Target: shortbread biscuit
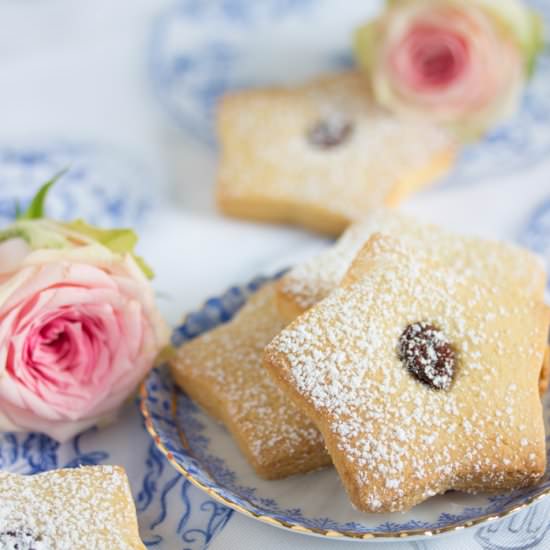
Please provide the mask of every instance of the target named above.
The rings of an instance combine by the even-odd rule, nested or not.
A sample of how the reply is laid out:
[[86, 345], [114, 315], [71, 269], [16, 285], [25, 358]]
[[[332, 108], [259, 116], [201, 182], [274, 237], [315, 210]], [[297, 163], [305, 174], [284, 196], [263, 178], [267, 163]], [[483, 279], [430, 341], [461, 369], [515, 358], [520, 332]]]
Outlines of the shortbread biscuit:
[[217, 187], [217, 201], [221, 210], [230, 215], [257, 220], [294, 223], [325, 234], [338, 235], [351, 223], [360, 219], [373, 208], [383, 205], [395, 205], [410, 193], [431, 183], [448, 170], [454, 158], [456, 146], [450, 133], [427, 122], [405, 121], [395, 118], [376, 105], [365, 80], [358, 72], [348, 72], [324, 77], [295, 88], [269, 88], [234, 92], [224, 97], [219, 108], [218, 125], [221, 153]]
[[[509, 244], [456, 235], [434, 225], [420, 223], [412, 217], [387, 209], [378, 209], [361, 222], [352, 225], [332, 247], [292, 269], [280, 279], [277, 285], [278, 306], [282, 316], [289, 322], [328, 295], [341, 281], [355, 255], [374, 233], [379, 232], [398, 237], [428, 257], [460, 269], [471, 269], [473, 265], [479, 271], [483, 270], [488, 280], [498, 278], [501, 282], [505, 281], [543, 299], [546, 282], [545, 268], [539, 258], [527, 250]], [[548, 386], [550, 367], [550, 353], [548, 353], [541, 369], [540, 382], [540, 394], [544, 394]]]
[[0, 471], [0, 493], [2, 501], [0, 508], [0, 548], [26, 550], [52, 550], [56, 549], [87, 550], [91, 549], [146, 550], [139, 536], [135, 507], [124, 468], [112, 466], [92, 466], [73, 469], [56, 470], [31, 476], [26, 476]]
[[420, 223], [412, 217], [387, 209], [378, 209], [359, 223], [352, 225], [342, 236], [336, 244], [325, 251], [292, 269], [279, 280], [277, 287], [278, 305], [284, 318], [290, 321], [328, 295], [341, 281], [356, 254], [374, 233], [378, 232], [399, 238], [427, 257], [462, 271], [474, 269], [489, 281], [498, 279], [502, 283], [507, 283], [514, 287], [519, 287], [543, 299], [546, 282], [546, 274], [542, 261], [528, 250], [509, 244], [454, 234], [434, 225]]
[[313, 470], [331, 463], [319, 431], [314, 426], [283, 393], [262, 366], [263, 349], [284, 326], [275, 305], [274, 284], [270, 283], [253, 295], [233, 320], [193, 340], [180, 348], [171, 365], [171, 371], [175, 380], [191, 397], [214, 417], [225, 424], [235, 439], [248, 461], [260, 477], [268, 479], [276, 479]]
[[550, 314], [547, 307], [531, 295], [495, 280], [487, 280], [484, 270], [458, 271], [425, 258], [393, 237], [374, 235], [353, 263], [341, 286], [282, 331], [266, 349], [265, 364], [280, 384], [317, 425], [323, 435], [332, 458], [353, 503], [361, 510], [372, 512], [404, 511], [434, 495], [453, 489], [471, 492], [505, 490], [534, 484], [545, 472], [546, 456], [542, 408], [538, 393], [538, 379], [545, 349]]
[[[426, 256], [462, 270], [475, 269], [489, 280], [499, 279], [502, 284], [506, 281], [514, 287], [518, 287], [543, 300], [546, 283], [546, 274], [542, 261], [528, 250], [504, 243], [456, 235], [434, 225], [420, 223], [414, 218], [392, 210], [382, 208], [375, 211], [361, 222], [352, 225], [342, 236], [335, 245], [318, 255], [295, 267], [279, 279], [277, 286], [278, 306], [282, 316], [289, 322], [328, 295], [341, 281], [356, 254], [374, 233], [379, 232], [399, 238]], [[540, 381], [540, 394], [544, 394], [548, 386], [550, 367], [550, 353], [548, 353], [541, 370]]]

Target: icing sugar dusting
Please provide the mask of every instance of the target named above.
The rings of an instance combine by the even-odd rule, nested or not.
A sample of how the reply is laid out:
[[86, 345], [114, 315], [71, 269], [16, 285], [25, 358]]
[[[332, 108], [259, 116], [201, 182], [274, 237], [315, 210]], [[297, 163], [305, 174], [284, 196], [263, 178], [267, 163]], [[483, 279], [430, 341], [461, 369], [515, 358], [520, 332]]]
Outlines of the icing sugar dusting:
[[524, 287], [527, 292], [538, 292], [545, 286], [545, 275], [543, 265], [539, 258], [527, 251], [508, 244], [488, 241], [473, 237], [459, 236], [432, 225], [422, 224], [410, 217], [390, 210], [378, 209], [362, 221], [353, 225], [346, 231], [335, 245], [319, 255], [295, 267], [280, 280], [279, 287], [283, 294], [303, 309], [307, 309], [327, 296], [342, 280], [355, 256], [372, 235], [378, 232], [398, 238], [403, 242], [428, 258], [446, 262], [452, 267], [467, 273], [474, 265], [476, 271], [490, 280], [505, 278], [516, 281], [517, 285]]
[[2, 499], [0, 510], [0, 550], [73, 550], [78, 547], [93, 550], [136, 550], [145, 548], [139, 539], [134, 507], [126, 476], [121, 468], [109, 466], [98, 466], [69, 470], [58, 470], [33, 476], [22, 476], [0, 471], [0, 492]]
[[[220, 179], [227, 194], [245, 199], [250, 196], [276, 201], [281, 200], [319, 209], [353, 220], [361, 219], [365, 212], [382, 205], [402, 180], [431, 166], [437, 157], [450, 156], [455, 144], [450, 133], [428, 122], [405, 121], [390, 116], [376, 105], [361, 74], [351, 72], [317, 80], [295, 89], [271, 89], [238, 93], [222, 104], [220, 127], [224, 153], [220, 171]], [[311, 129], [320, 121], [327, 121], [322, 130], [315, 132], [314, 143], [339, 143], [336, 147], [320, 147], [311, 143]]]
[[172, 368], [175, 379], [191, 392], [198, 380], [208, 385], [208, 400], [215, 400], [223, 411], [222, 419], [244, 444], [258, 462], [265, 464], [287, 462], [298, 464], [314, 459], [316, 464], [329, 462], [321, 435], [314, 425], [285, 395], [261, 364], [265, 346], [284, 328], [285, 323], [281, 320], [276, 307], [274, 284], [269, 284], [254, 294], [231, 322], [205, 334], [182, 347]]
[[[345, 285], [334, 290], [325, 300], [305, 313], [274, 339], [266, 351], [268, 361], [302, 397], [321, 430], [355, 504], [366, 511], [397, 511], [406, 509], [432, 495], [451, 489], [465, 490], [502, 489], [531, 483], [544, 472], [544, 431], [537, 384], [547, 328], [535, 314], [541, 305], [534, 297], [492, 281], [487, 284], [484, 269], [457, 270], [429, 262], [392, 238], [376, 237], [354, 263]], [[458, 369], [449, 391], [436, 391], [410, 375], [399, 359], [398, 341], [406, 327], [421, 320], [435, 324], [456, 348]], [[500, 344], [502, 354], [494, 354]]]

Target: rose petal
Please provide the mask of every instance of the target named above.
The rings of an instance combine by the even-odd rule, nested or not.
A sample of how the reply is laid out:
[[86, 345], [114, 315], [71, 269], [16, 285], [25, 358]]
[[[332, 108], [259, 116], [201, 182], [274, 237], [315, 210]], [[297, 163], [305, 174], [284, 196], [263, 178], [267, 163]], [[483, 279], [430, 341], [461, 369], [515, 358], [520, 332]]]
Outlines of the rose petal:
[[[130, 255], [123, 257], [92, 247], [82, 247], [88, 250], [66, 255], [66, 251], [35, 251], [25, 257], [21, 270], [0, 284], [0, 412], [0, 427], [3, 418], [23, 429], [39, 429], [59, 438], [91, 424], [106, 414], [111, 414], [128, 397], [151, 366], [155, 356], [167, 340], [168, 330], [155, 305], [153, 291]], [[85, 257], [86, 262], [74, 263]]]
[[25, 258], [30, 252], [30, 247], [24, 239], [20, 238], [12, 238], [0, 243], [0, 276], [12, 273], [19, 269]]

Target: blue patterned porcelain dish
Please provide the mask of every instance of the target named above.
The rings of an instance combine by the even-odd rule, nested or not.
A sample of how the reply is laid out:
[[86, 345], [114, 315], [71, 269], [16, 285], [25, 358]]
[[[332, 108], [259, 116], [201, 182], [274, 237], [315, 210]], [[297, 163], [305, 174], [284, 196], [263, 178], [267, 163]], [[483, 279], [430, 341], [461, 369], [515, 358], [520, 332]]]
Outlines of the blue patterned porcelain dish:
[[[155, 94], [173, 122], [189, 137], [203, 143], [205, 150], [212, 149], [215, 143], [213, 128], [216, 102], [225, 91], [253, 86], [280, 84], [302, 80], [324, 72], [347, 68], [354, 64], [350, 47], [352, 30], [377, 9], [381, 2], [342, 2], [338, 0], [267, 0], [263, 2], [250, 2], [246, 0], [178, 0], [157, 19], [151, 36], [150, 51], [150, 73]], [[513, 118], [493, 131], [480, 142], [466, 147], [455, 169], [447, 180], [447, 185], [460, 185], [513, 174], [540, 163], [550, 152], [550, 49], [541, 56], [534, 78], [528, 85], [520, 110]], [[546, 0], [526, 0], [534, 7], [550, 22], [550, 3]]]
[[[212, 497], [233, 509], [270, 524], [306, 534], [354, 539], [367, 539], [418, 538], [454, 531], [504, 517], [523, 509], [550, 493], [550, 465], [544, 478], [534, 487], [500, 495], [469, 495], [453, 492], [433, 498], [404, 514], [362, 514], [351, 506], [334, 469], [328, 469], [279, 481], [265, 481], [258, 478], [241, 455], [229, 434], [223, 427], [211, 419], [184, 393], [177, 389], [165, 365], [153, 370], [141, 388], [141, 409], [146, 421], [146, 427], [160, 450], [177, 471]], [[173, 345], [178, 346], [228, 320], [239, 310], [250, 294], [258, 289], [267, 279], [259, 278], [242, 287], [232, 287], [221, 297], [209, 299], [201, 310], [189, 315], [181, 326], [176, 329], [173, 336]], [[547, 395], [544, 406], [545, 420], [550, 424], [550, 400]], [[490, 536], [484, 530], [482, 536]]]
[[33, 196], [40, 185], [64, 168], [68, 168], [67, 172], [55, 186], [48, 200], [48, 212], [50, 216], [59, 219], [73, 219], [76, 213], [90, 223], [102, 226], [137, 226], [143, 222], [155, 202], [155, 197], [147, 169], [140, 161], [120, 151], [114, 151], [97, 145], [60, 143], [0, 145], [0, 227], [13, 220], [17, 203], [24, 207]]

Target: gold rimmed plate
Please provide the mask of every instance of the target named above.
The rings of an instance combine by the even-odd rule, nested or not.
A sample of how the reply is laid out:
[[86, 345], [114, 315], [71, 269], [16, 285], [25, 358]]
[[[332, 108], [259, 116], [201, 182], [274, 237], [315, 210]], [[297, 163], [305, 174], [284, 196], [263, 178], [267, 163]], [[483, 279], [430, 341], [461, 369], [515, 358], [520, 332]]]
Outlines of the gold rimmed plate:
[[[151, 372], [141, 389], [141, 410], [144, 415], [147, 429], [158, 447], [177, 470], [194, 484], [222, 503], [255, 519], [296, 532], [327, 537], [359, 540], [431, 537], [486, 523], [519, 512], [550, 493], [550, 470], [536, 486], [500, 495], [470, 495], [454, 492], [435, 497], [403, 514], [366, 514], [359, 512], [352, 507], [334, 469], [330, 468], [285, 480], [267, 481], [258, 478], [242, 456], [228, 432], [204, 412], [183, 392], [178, 389], [165, 366], [159, 366]], [[202, 309], [187, 316], [183, 324], [174, 330], [173, 343], [178, 346], [228, 320], [237, 312], [251, 293], [256, 291], [267, 279], [258, 278], [247, 285], [232, 287], [222, 296], [209, 299]], [[546, 421], [550, 420], [550, 402], [546, 399], [544, 410]]]

